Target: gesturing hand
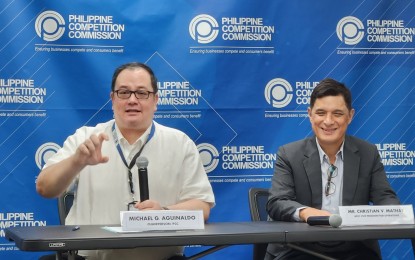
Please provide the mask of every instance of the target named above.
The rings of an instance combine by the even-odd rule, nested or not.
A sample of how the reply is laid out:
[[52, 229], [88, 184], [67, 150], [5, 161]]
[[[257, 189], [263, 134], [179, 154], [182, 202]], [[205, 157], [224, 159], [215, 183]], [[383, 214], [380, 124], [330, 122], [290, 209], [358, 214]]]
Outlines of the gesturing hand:
[[103, 156], [101, 151], [102, 147], [103, 140], [109, 141], [108, 135], [104, 133], [101, 133], [98, 135], [93, 134], [80, 145], [78, 147], [75, 154], [76, 160], [82, 165], [95, 165], [101, 163], [105, 163], [109, 160], [108, 156]]

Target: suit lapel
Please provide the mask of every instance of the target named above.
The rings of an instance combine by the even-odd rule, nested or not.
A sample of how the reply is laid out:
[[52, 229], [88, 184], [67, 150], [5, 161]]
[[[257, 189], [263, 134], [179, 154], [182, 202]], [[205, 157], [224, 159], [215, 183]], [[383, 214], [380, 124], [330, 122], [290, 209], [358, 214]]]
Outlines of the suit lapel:
[[310, 138], [307, 142], [304, 153], [305, 158], [303, 162], [304, 168], [306, 172], [310, 185], [312, 193], [311, 196], [311, 201], [312, 207], [321, 208], [322, 204], [322, 180], [320, 160], [315, 138]]
[[343, 183], [343, 205], [351, 205], [354, 197], [355, 191], [357, 187], [358, 183], [358, 177], [360, 162], [360, 157], [358, 153], [358, 148], [354, 144], [351, 139], [346, 137], [345, 141], [344, 150], [344, 160]]

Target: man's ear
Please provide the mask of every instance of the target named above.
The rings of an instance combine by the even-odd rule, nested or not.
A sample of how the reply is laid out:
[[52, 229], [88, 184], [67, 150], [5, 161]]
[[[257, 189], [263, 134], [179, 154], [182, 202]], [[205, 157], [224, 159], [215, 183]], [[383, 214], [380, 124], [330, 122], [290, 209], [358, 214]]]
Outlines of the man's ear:
[[157, 106], [159, 97], [157, 93], [155, 96], [154, 94], [155, 103], [154, 108], [154, 112], [158, 111], [157, 110]]
[[312, 112], [311, 107], [308, 107], [307, 111], [310, 122], [312, 120], [311, 117], [311, 110]]
[[348, 124], [350, 124], [351, 123], [355, 113], [355, 110], [353, 109], [351, 109], [349, 113], [349, 119]]

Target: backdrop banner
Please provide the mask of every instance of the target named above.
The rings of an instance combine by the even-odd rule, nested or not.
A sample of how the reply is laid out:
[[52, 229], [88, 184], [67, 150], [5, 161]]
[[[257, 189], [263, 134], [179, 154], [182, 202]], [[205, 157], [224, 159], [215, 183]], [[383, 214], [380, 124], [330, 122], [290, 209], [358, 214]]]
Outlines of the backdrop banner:
[[[155, 121], [180, 129], [196, 142], [218, 203], [211, 213], [210, 222], [249, 221], [248, 189], [252, 187], [270, 187], [277, 150], [280, 145], [312, 135], [307, 113], [310, 94], [317, 83], [328, 76], [342, 82], [352, 89], [355, 117], [347, 132], [377, 145], [390, 182], [404, 204], [412, 204], [415, 199], [415, 130], [415, 38], [415, 3], [409, 0], [395, 1], [365, 0], [276, 1], [230, 0], [226, 1], [168, 0], [151, 1], [89, 0], [56, 1], [48, 0], [2, 0], [0, 6], [0, 177], [0, 259], [36, 259], [46, 252], [21, 252], [13, 242], [4, 239], [4, 229], [13, 226], [42, 226], [58, 224], [57, 200], [41, 198], [35, 191], [36, 179], [45, 161], [59, 149], [66, 137], [83, 125], [93, 125], [113, 118], [109, 96], [112, 73], [116, 67], [126, 62], [137, 61], [146, 63], [154, 69], [159, 81], [160, 96]], [[386, 259], [414, 259], [410, 240], [381, 240], [382, 255]], [[209, 259], [252, 259], [252, 244], [229, 247], [204, 258]], [[207, 248], [201, 246], [190, 246], [185, 249], [187, 256]]]

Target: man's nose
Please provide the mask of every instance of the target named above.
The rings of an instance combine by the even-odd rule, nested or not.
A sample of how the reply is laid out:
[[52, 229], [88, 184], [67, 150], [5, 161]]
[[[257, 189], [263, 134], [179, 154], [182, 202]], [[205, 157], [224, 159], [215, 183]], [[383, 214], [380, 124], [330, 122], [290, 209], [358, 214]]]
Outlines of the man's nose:
[[327, 124], [332, 124], [333, 122], [333, 118], [332, 114], [328, 113], [325, 117], [324, 119], [324, 123]]

